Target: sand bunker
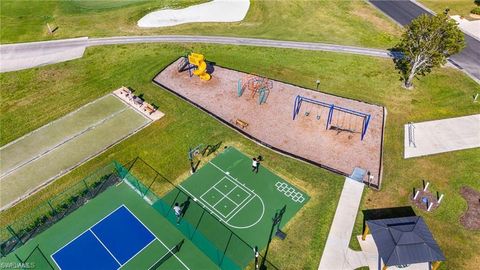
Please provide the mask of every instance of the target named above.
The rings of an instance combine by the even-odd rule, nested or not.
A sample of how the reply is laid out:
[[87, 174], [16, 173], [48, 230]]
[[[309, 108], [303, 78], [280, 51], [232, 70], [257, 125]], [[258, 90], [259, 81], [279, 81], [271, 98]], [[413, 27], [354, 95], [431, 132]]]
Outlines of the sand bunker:
[[139, 27], [165, 27], [194, 22], [233, 22], [240, 21], [244, 19], [248, 11], [250, 3], [249, 0], [212, 0], [214, 1], [188, 7], [183, 9], [166, 9], [152, 12], [140, 19], [137, 23]]

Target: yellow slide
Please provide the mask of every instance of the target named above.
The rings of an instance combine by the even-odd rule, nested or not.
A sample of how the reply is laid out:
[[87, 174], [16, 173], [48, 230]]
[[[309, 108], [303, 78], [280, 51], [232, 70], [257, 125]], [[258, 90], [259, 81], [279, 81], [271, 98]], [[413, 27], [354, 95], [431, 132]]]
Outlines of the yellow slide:
[[206, 72], [207, 66], [204, 55], [196, 53], [190, 53], [188, 57], [188, 61], [192, 64], [198, 67], [197, 68], [197, 69], [193, 71], [193, 74], [199, 76], [201, 80], [207, 81], [211, 79], [211, 75]]

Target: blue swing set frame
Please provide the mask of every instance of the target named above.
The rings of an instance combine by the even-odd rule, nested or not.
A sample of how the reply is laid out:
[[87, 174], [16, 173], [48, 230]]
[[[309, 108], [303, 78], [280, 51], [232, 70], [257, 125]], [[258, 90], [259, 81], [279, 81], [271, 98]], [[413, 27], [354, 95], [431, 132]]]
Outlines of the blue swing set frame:
[[308, 98], [303, 96], [297, 95], [294, 102], [293, 115], [293, 120], [295, 120], [297, 115], [299, 114], [302, 103], [305, 102], [325, 107], [329, 109], [328, 117], [326, 124], [326, 131], [331, 127], [332, 120], [335, 110], [342, 112], [351, 114], [363, 118], [362, 128], [361, 135], [361, 140], [363, 140], [365, 136], [368, 129], [369, 123], [372, 115], [346, 108], [323, 102], [319, 100]]

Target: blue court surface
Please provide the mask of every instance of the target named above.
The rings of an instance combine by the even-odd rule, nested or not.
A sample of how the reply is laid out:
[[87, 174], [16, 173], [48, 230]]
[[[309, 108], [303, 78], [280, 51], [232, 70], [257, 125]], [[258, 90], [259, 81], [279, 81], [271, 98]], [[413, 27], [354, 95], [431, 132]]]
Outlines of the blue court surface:
[[157, 239], [143, 223], [134, 216], [126, 206], [122, 205], [111, 213], [67, 244], [51, 255], [58, 268], [63, 270], [98, 269], [107, 270], [118, 269], [124, 265], [144, 249]]

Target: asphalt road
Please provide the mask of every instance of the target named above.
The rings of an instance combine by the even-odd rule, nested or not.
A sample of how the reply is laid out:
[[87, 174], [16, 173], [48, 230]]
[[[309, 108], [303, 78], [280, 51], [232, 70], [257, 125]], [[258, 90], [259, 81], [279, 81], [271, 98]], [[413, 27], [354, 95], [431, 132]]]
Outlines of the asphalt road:
[[[431, 14], [431, 12], [412, 2], [403, 0], [401, 1], [369, 0], [369, 2], [395, 21], [403, 26], [409, 23], [421, 14]], [[464, 71], [478, 82], [480, 82], [480, 42], [469, 35], [465, 34], [465, 38], [467, 45], [463, 51], [450, 57], [449, 61], [460, 69]]]

